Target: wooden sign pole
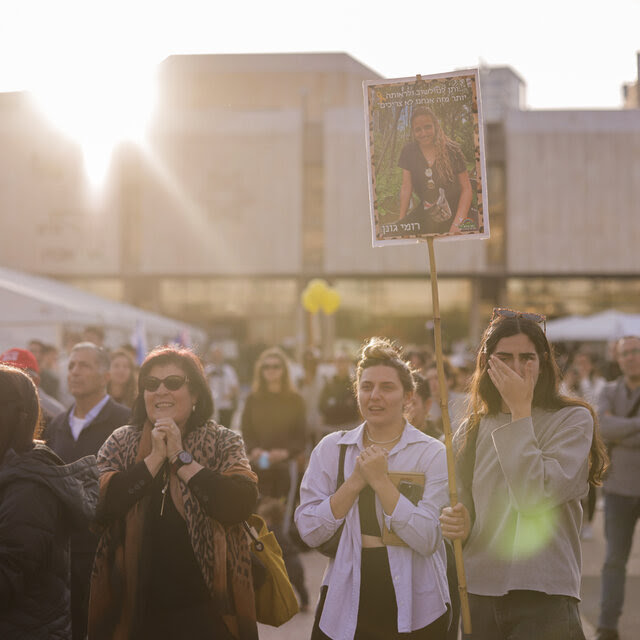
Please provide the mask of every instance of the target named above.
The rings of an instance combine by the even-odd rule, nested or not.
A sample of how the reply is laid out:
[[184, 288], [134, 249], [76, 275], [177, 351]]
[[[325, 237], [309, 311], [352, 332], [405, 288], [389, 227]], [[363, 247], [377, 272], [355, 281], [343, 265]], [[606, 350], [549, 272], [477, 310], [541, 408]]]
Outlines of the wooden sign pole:
[[[455, 475], [455, 464], [453, 451], [452, 436], [448, 406], [448, 389], [444, 373], [438, 288], [433, 236], [428, 236], [427, 241], [429, 253], [430, 273], [432, 292], [433, 315], [434, 325], [434, 339], [437, 369], [439, 383], [443, 430], [445, 440], [448, 474], [450, 505], [454, 506], [458, 503], [458, 499]], [[471, 634], [471, 621], [462, 551], [462, 540], [456, 539], [453, 543], [459, 590], [463, 631], [467, 635]]]

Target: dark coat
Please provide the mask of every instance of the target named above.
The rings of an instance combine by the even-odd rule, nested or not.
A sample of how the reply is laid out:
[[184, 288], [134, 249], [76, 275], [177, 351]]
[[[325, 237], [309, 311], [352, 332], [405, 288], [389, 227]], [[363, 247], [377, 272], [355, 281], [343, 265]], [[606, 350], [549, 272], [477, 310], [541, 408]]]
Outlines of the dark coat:
[[28, 640], [44, 639], [55, 640], [71, 638], [69, 551], [69, 532], [77, 527], [86, 528], [95, 511], [98, 494], [98, 476], [95, 457], [84, 458], [70, 465], [65, 465], [53, 452], [43, 445], [37, 445], [33, 451], [19, 455], [10, 449], [0, 464], [0, 639], [18, 638]]
[[96, 455], [103, 444], [115, 429], [128, 424], [131, 413], [129, 408], [110, 398], [94, 420], [82, 430], [77, 441], [73, 437], [69, 424], [69, 416], [74, 406], [55, 417], [48, 426], [45, 435], [48, 446], [67, 463], [71, 462], [88, 455]]
[[[67, 464], [89, 455], [96, 455], [103, 444], [115, 429], [128, 424], [131, 413], [129, 408], [116, 402], [110, 398], [92, 422], [83, 429], [77, 441], [73, 437], [69, 424], [69, 416], [74, 406], [55, 417], [48, 426], [45, 435], [47, 445]], [[94, 553], [97, 546], [97, 537], [87, 529], [73, 533], [72, 538], [72, 552], [77, 553]]]
[[350, 376], [342, 377], [335, 375], [332, 379], [327, 381], [324, 386], [321, 393], [319, 403], [319, 407], [326, 425], [333, 426], [352, 426], [360, 421], [360, 414], [355, 394], [353, 388], [353, 381]]

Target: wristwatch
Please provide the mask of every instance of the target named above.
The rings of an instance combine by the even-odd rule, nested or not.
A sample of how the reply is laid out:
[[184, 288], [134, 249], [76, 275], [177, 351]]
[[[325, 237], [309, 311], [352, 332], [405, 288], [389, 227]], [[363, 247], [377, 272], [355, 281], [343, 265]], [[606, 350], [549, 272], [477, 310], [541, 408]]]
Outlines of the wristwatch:
[[183, 450], [178, 452], [170, 464], [171, 470], [176, 473], [181, 467], [189, 464], [193, 462], [193, 458], [192, 454]]

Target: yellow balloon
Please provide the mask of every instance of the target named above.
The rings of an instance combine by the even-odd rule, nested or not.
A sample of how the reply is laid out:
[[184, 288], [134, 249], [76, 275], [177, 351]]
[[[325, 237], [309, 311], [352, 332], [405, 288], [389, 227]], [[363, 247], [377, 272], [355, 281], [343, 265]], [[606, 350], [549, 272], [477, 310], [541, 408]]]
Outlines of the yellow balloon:
[[302, 293], [302, 304], [305, 310], [313, 314], [318, 313], [320, 305], [320, 301], [316, 299], [317, 295], [316, 297], [310, 289], [305, 289]]
[[306, 285], [305, 291], [309, 291], [312, 296], [317, 300], [319, 305], [325, 293], [328, 289], [328, 285], [326, 281], [322, 279], [317, 278], [312, 280]]
[[334, 289], [328, 289], [325, 293], [321, 302], [321, 307], [324, 313], [328, 315], [332, 315], [336, 312], [340, 305], [341, 299], [340, 294]]

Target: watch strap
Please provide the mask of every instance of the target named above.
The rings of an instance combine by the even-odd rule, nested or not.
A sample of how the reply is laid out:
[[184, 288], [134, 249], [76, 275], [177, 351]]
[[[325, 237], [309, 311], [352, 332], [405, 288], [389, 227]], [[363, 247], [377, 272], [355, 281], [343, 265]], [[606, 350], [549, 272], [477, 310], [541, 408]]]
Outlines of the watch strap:
[[193, 457], [188, 451], [181, 450], [175, 455], [170, 463], [170, 467], [172, 471], [176, 473], [181, 467], [191, 463], [193, 461]]

